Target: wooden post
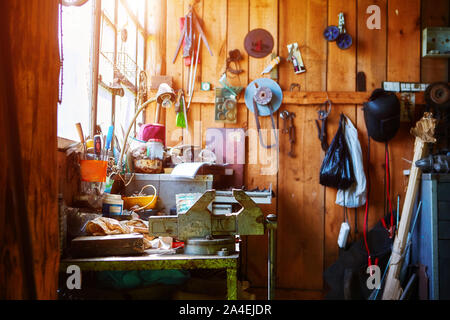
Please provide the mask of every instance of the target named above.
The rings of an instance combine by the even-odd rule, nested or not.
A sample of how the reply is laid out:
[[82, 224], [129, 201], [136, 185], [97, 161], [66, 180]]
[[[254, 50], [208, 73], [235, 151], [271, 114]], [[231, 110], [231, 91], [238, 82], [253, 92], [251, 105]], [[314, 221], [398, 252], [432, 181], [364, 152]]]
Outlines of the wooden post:
[[414, 157], [409, 178], [407, 191], [402, 211], [399, 229], [393, 245], [390, 264], [382, 300], [398, 300], [402, 292], [398, 277], [403, 264], [403, 254], [405, 249], [416, 196], [419, 186], [421, 175], [420, 169], [415, 166], [416, 161], [422, 159], [427, 153], [426, 143], [433, 143], [437, 140], [433, 138], [436, 122], [432, 117], [431, 113], [425, 113], [424, 117], [416, 124], [416, 127], [411, 130], [411, 133], [416, 136], [414, 151]]

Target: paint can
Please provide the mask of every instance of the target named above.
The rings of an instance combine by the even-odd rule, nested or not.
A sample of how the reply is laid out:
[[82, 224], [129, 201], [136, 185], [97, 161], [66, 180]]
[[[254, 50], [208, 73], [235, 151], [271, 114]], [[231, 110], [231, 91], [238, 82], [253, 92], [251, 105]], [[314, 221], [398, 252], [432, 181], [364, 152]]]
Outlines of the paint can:
[[112, 218], [122, 215], [124, 202], [122, 199], [121, 195], [109, 194], [105, 194], [104, 196], [102, 209], [103, 217]]

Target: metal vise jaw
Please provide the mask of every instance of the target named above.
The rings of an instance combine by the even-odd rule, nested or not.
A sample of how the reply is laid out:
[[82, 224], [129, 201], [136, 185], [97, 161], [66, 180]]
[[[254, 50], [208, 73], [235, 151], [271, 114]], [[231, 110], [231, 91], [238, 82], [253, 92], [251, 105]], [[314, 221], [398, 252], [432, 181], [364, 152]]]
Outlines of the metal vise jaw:
[[163, 236], [173, 237], [179, 240], [187, 240], [193, 238], [202, 238], [208, 236], [259, 235], [264, 235], [265, 231], [265, 224], [263, 212], [247, 194], [242, 190], [233, 190], [233, 196], [242, 207], [238, 212], [224, 215], [213, 215], [208, 208], [209, 204], [215, 199], [215, 190], [211, 190], [205, 192], [189, 210], [185, 213], [181, 213], [176, 216], [152, 216], [149, 220], [149, 234], [156, 237]]

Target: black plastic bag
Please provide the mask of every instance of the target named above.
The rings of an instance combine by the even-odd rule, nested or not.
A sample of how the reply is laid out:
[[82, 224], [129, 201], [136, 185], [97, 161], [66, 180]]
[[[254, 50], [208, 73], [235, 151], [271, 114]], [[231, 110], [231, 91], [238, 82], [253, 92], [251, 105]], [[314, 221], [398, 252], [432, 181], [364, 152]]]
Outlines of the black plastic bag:
[[320, 184], [329, 187], [335, 188], [340, 190], [344, 190], [350, 187], [355, 181], [351, 156], [345, 139], [344, 127], [345, 119], [343, 114], [341, 114], [340, 122], [338, 130], [332, 142], [327, 151], [320, 170]]

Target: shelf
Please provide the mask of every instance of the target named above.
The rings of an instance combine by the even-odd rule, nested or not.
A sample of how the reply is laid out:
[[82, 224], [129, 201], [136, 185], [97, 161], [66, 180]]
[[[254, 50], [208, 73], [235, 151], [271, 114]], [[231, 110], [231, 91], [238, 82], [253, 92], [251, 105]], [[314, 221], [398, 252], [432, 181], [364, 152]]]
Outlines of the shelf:
[[[283, 91], [283, 104], [304, 105], [320, 105], [325, 103], [328, 99], [331, 100], [334, 105], [361, 105], [369, 100], [371, 93], [372, 92], [313, 92]], [[197, 104], [215, 104], [215, 91], [196, 91], [193, 96], [192, 103]], [[417, 105], [424, 104], [424, 92], [410, 92], [416, 95], [415, 100]], [[242, 93], [237, 103], [245, 103], [244, 98], [244, 94]], [[156, 94], [156, 92], [152, 92], [151, 95]], [[396, 94], [400, 97], [401, 93]]]

